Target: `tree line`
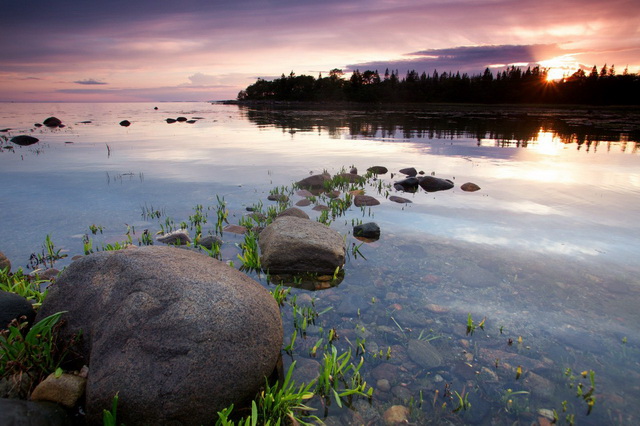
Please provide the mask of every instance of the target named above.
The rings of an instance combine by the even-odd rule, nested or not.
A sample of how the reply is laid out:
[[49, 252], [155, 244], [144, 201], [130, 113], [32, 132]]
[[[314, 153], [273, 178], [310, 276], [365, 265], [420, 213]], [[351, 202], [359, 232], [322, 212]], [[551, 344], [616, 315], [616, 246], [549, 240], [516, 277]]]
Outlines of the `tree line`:
[[367, 70], [363, 72], [355, 70], [349, 79], [344, 79], [345, 73], [339, 69], [331, 70], [327, 76], [296, 75], [292, 72], [270, 81], [261, 78], [238, 93], [237, 100], [242, 101], [334, 102], [400, 103], [406, 102], [485, 103], [572, 104], [615, 105], [640, 105], [640, 76], [625, 69], [622, 74], [617, 74], [614, 66], [604, 65], [599, 71], [595, 65], [589, 74], [581, 70], [558, 81], [548, 81], [547, 76], [548, 70], [538, 66], [524, 70], [514, 66], [494, 74], [488, 67], [483, 73], [476, 75], [434, 71], [430, 74], [411, 70], [401, 77], [397, 70], [387, 71], [381, 76], [377, 71]]

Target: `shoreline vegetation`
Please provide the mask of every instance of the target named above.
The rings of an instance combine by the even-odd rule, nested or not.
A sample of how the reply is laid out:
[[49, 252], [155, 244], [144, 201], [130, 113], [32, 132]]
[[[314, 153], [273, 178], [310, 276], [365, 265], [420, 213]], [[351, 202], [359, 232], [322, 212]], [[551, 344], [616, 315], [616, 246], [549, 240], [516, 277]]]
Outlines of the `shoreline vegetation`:
[[331, 70], [328, 77], [290, 74], [270, 81], [261, 78], [237, 94], [237, 102], [271, 101], [311, 103], [347, 103], [388, 104], [407, 103], [500, 104], [569, 105], [640, 105], [640, 76], [625, 69], [622, 74], [617, 74], [614, 66], [609, 67], [605, 64], [599, 71], [595, 65], [588, 74], [581, 70], [560, 80], [548, 80], [548, 70], [540, 67], [529, 68], [525, 70], [516, 67], [494, 74], [488, 67], [482, 74], [472, 75], [465, 73], [441, 72], [435, 71], [431, 74], [410, 70], [402, 78], [397, 70], [386, 70], [382, 76], [377, 70], [354, 71], [348, 80], [344, 78], [345, 73], [340, 69]]

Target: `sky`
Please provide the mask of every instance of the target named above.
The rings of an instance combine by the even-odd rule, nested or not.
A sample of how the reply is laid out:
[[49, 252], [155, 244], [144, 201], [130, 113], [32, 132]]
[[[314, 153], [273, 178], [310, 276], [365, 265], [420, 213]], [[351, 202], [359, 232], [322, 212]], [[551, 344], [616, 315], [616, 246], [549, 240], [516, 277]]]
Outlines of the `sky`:
[[198, 101], [235, 99], [239, 91], [260, 78], [272, 79], [291, 72], [316, 76], [335, 68], [346, 70], [398, 70], [402, 76], [409, 69], [430, 74], [435, 70], [479, 74], [487, 67], [498, 71], [509, 65], [526, 66], [540, 64], [561, 76], [582, 67], [589, 70], [594, 66], [613, 65], [618, 73], [640, 71], [640, 0], [518, 0], [184, 0], [178, 1], [156, 0], [0, 0], [3, 22], [0, 38], [0, 101], [31, 102], [65, 102]]

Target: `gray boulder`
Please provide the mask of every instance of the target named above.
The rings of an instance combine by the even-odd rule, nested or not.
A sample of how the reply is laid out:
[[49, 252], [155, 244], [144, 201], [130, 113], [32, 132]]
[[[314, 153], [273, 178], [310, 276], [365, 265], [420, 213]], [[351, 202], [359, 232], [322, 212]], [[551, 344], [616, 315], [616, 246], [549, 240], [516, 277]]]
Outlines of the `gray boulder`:
[[29, 323], [32, 323], [36, 315], [31, 303], [26, 299], [20, 295], [4, 291], [0, 291], [0, 330], [6, 329], [9, 323], [14, 319], [19, 319], [24, 315]]
[[283, 332], [279, 308], [271, 295], [259, 284], [245, 275], [221, 262], [201, 254], [171, 247], [149, 246], [133, 250], [101, 252], [84, 257], [70, 265], [52, 286], [38, 314], [40, 318], [62, 310], [69, 311], [63, 317], [67, 322], [61, 330], [61, 338], [67, 338], [78, 330], [83, 330], [80, 361], [91, 367], [86, 389], [86, 411], [89, 424], [101, 423], [102, 410], [111, 406], [112, 397], [119, 392], [118, 421], [127, 424], [172, 424], [195, 425], [209, 424], [216, 412], [233, 403], [238, 406], [252, 398], [276, 366], [282, 344]]
[[334, 230], [318, 222], [291, 216], [284, 216], [277, 219], [263, 230], [260, 234], [259, 243], [261, 254], [261, 261], [263, 268], [271, 273], [290, 273], [313, 272], [324, 274], [332, 274], [337, 267], [343, 266], [346, 252], [342, 236]]

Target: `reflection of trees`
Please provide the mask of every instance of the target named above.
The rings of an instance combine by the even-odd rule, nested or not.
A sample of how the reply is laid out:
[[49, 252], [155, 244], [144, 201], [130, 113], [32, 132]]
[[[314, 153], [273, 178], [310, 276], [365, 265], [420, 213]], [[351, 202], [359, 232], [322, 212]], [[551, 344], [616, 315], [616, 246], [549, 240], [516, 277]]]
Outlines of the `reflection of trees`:
[[604, 143], [622, 143], [625, 150], [637, 151], [640, 138], [640, 112], [629, 110], [612, 112], [604, 110], [600, 111], [559, 109], [549, 110], [526, 108], [495, 108], [464, 106], [449, 107], [445, 106], [431, 106], [423, 108], [410, 107], [403, 109], [382, 110], [378, 109], [330, 109], [326, 107], [292, 107], [284, 104], [241, 106], [240, 109], [250, 121], [260, 126], [280, 128], [284, 131], [293, 133], [299, 131], [320, 133], [325, 132], [336, 138], [346, 135], [353, 137], [421, 139], [448, 139], [471, 138], [478, 140], [495, 140], [497, 146], [525, 146], [536, 141], [540, 132], [549, 132], [565, 144], [576, 143], [579, 149], [584, 146], [588, 150], [592, 146]]

